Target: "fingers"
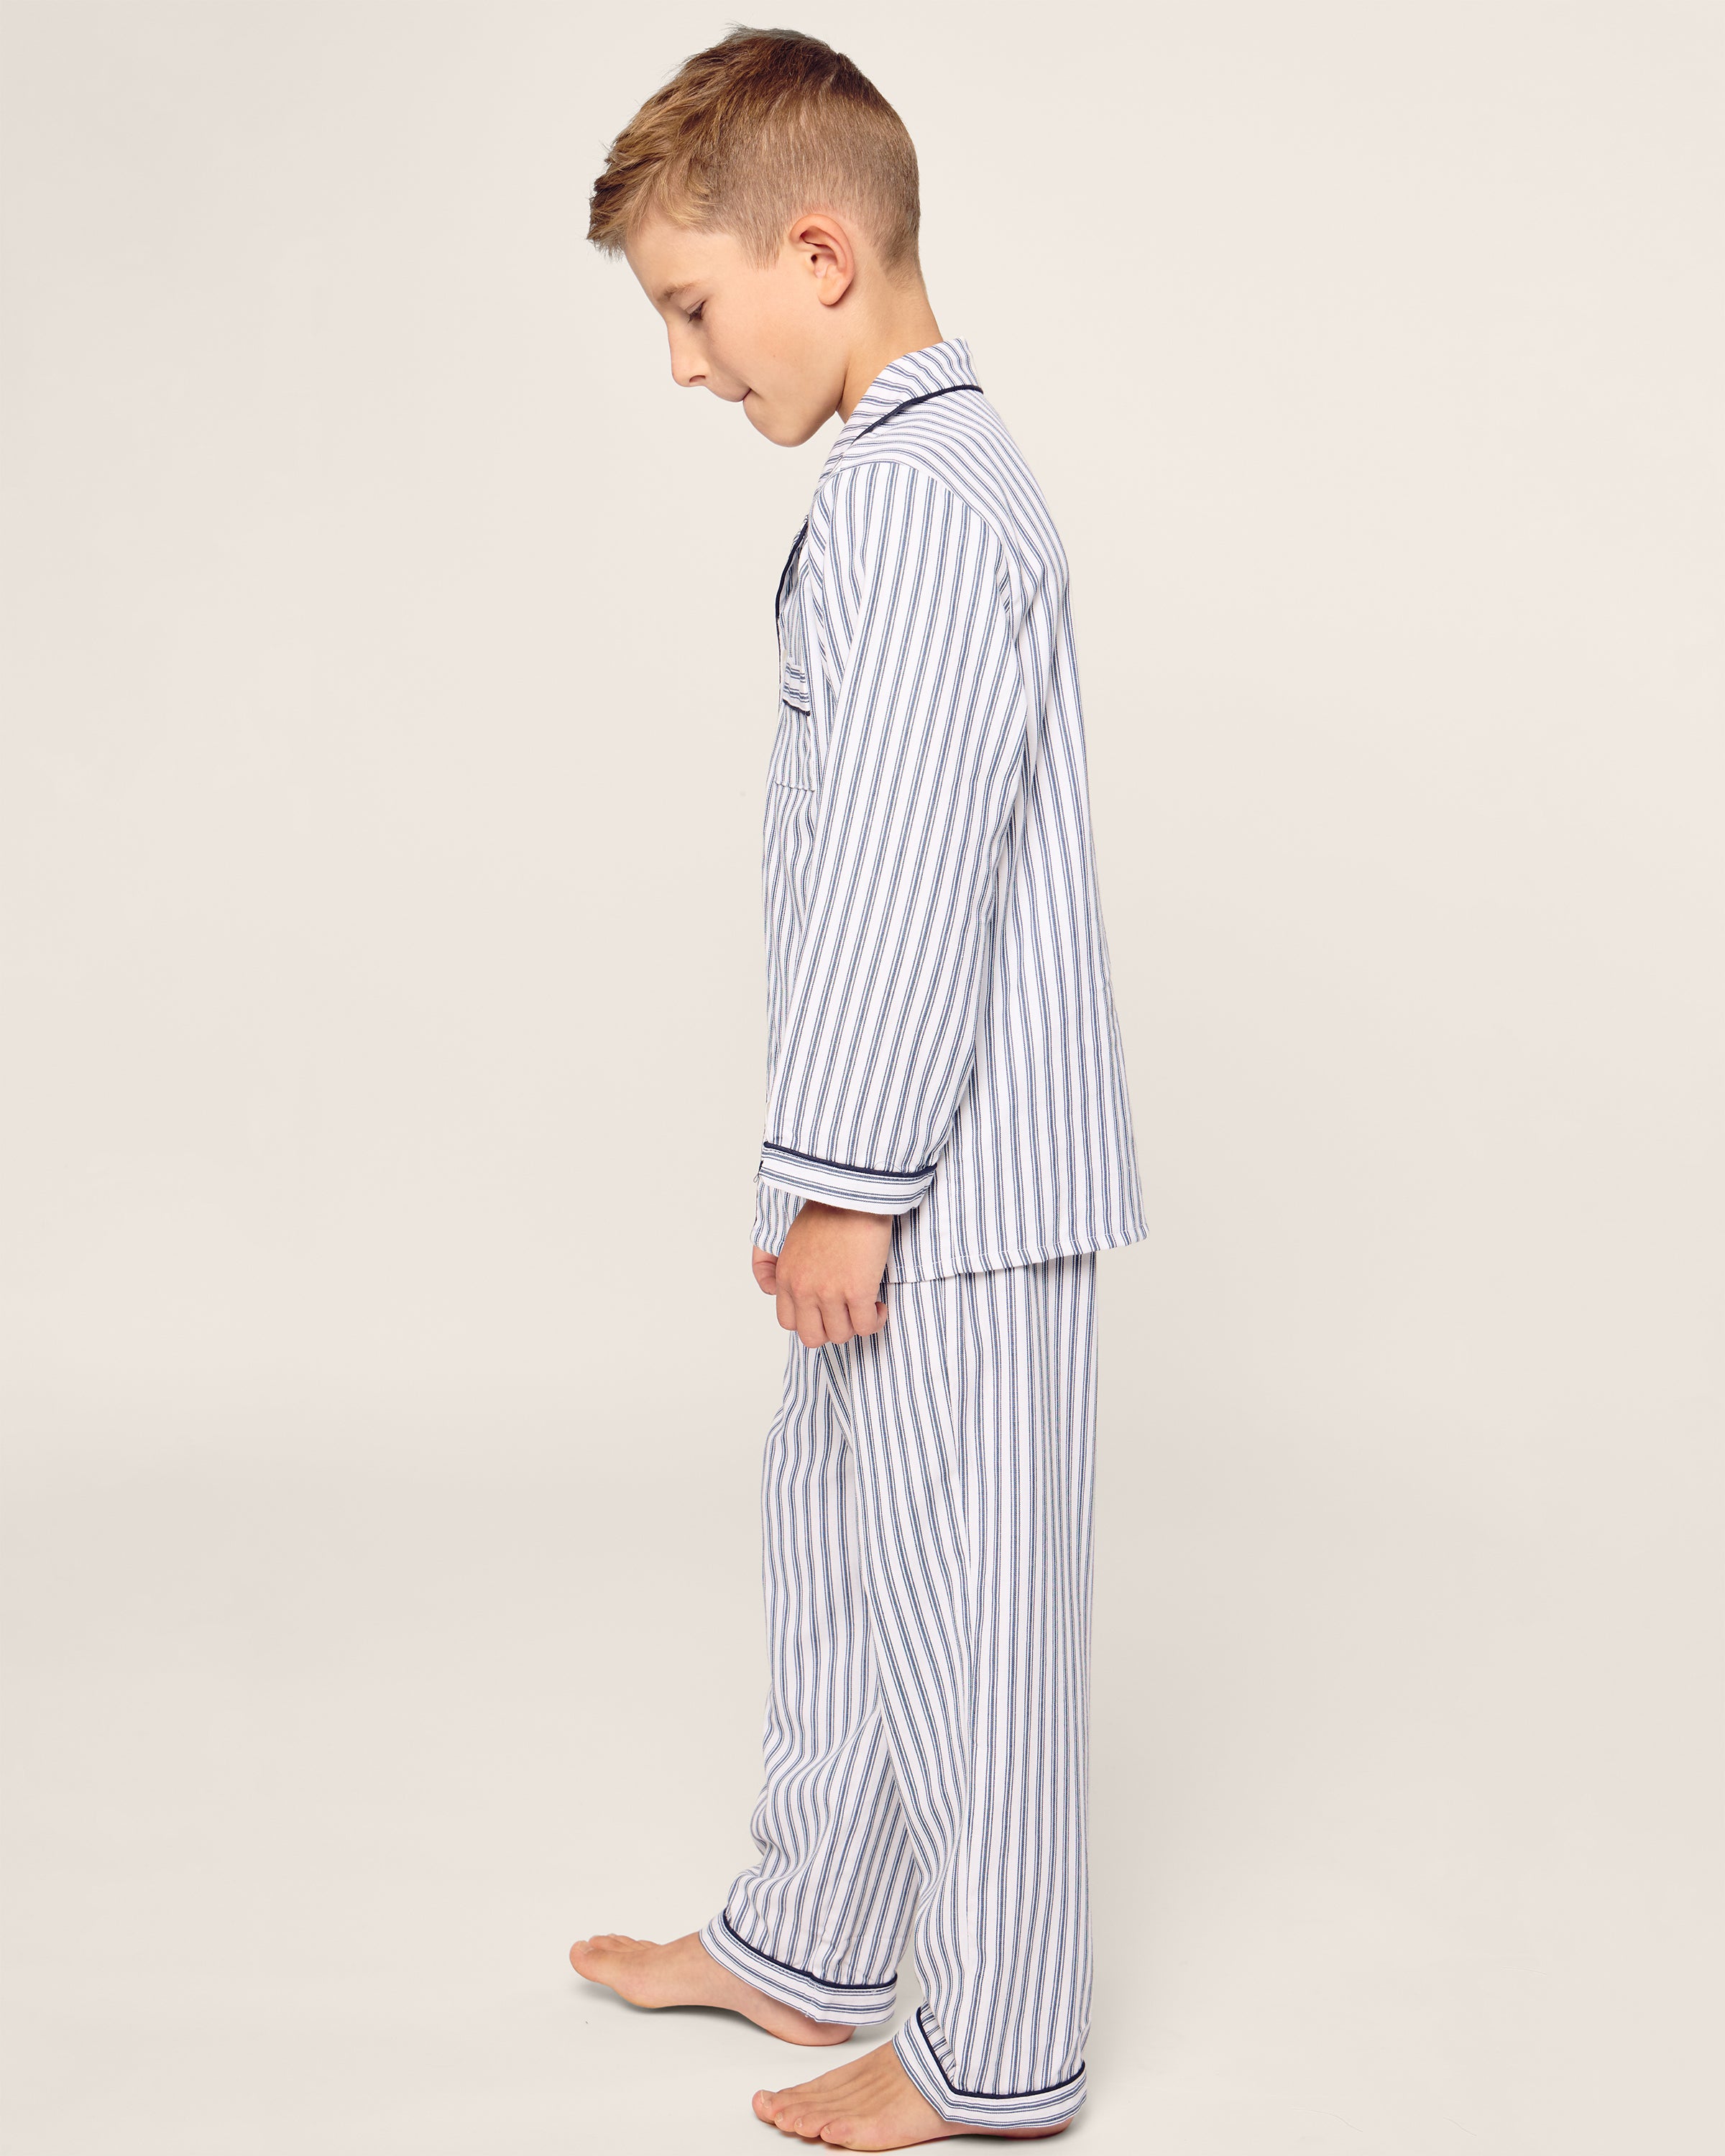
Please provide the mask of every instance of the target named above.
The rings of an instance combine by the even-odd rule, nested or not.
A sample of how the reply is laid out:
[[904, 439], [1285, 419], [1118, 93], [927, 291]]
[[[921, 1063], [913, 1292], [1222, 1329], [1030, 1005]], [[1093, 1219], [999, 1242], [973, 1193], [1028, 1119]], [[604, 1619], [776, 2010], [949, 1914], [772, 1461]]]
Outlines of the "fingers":
[[[841, 1344], [862, 1328], [853, 1324], [848, 1306], [841, 1296], [829, 1293], [824, 1296], [806, 1290], [798, 1295], [781, 1283], [777, 1288], [776, 1306], [778, 1322], [783, 1329], [795, 1332], [803, 1345], [811, 1348], [827, 1344]], [[876, 1329], [871, 1320], [866, 1329]]]
[[812, 1298], [798, 1304], [798, 1335], [805, 1345], [841, 1344], [854, 1336], [843, 1296], [829, 1293], [825, 1297]]
[[881, 1331], [887, 1322], [888, 1305], [884, 1300], [871, 1300], [852, 1305], [834, 1295], [824, 1298], [811, 1294], [798, 1296], [782, 1285], [776, 1291], [776, 1310], [781, 1328], [796, 1332], [805, 1347], [814, 1348], [827, 1344], [841, 1344], [853, 1337], [870, 1336]]
[[[798, 1297], [782, 1281], [776, 1290], [776, 1307], [778, 1323], [785, 1331], [794, 1332], [805, 1347], [814, 1348], [827, 1343], [830, 1337], [819, 1301], [806, 1293]], [[848, 1328], [843, 1337], [849, 1337]]]
[[828, 1343], [829, 1337], [819, 1304], [805, 1301], [800, 1303], [792, 1301], [791, 1316], [788, 1323], [781, 1306], [780, 1322], [787, 1329], [794, 1331], [805, 1348], [814, 1348]]
[[[798, 1213], [775, 1262], [757, 1250], [755, 1254], [756, 1275], [764, 1291], [773, 1293], [778, 1323], [811, 1349], [878, 1332], [886, 1322], [886, 1307], [881, 1295], [893, 1228], [893, 1218], [809, 1202]], [[770, 1262], [774, 1265], [769, 1282], [764, 1269]]]

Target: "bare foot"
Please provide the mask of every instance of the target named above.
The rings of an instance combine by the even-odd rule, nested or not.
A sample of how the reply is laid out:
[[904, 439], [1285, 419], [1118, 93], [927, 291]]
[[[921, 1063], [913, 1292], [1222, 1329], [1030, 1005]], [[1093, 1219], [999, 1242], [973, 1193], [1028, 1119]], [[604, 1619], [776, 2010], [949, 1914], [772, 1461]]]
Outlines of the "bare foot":
[[603, 1935], [576, 1942], [570, 1949], [571, 1965], [587, 1980], [608, 1986], [633, 2004], [647, 2009], [696, 2004], [736, 2010], [783, 2041], [809, 2046], [830, 2046], [845, 2041], [854, 2031], [850, 2025], [818, 2022], [758, 1990], [721, 1966], [706, 1951], [696, 1933], [664, 1945], [621, 1935]]
[[940, 2118], [912, 2082], [890, 2042], [845, 2065], [782, 2092], [757, 2091], [752, 2102], [757, 2116], [786, 2134], [861, 2152], [895, 2150], [937, 2139], [973, 2134], [1014, 2138], [1047, 2138], [1065, 2129], [1065, 2126], [1029, 2129], [985, 2128], [952, 2123]]

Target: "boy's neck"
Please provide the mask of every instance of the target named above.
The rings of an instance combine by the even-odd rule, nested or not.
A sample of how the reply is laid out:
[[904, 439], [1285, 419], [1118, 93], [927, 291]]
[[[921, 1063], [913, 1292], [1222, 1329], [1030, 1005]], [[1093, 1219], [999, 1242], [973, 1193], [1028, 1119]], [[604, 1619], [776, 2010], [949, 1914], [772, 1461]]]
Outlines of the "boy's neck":
[[884, 288], [881, 303], [849, 355], [844, 383], [837, 409], [840, 421], [847, 423], [859, 402], [880, 372], [896, 359], [942, 341], [920, 275], [910, 284]]

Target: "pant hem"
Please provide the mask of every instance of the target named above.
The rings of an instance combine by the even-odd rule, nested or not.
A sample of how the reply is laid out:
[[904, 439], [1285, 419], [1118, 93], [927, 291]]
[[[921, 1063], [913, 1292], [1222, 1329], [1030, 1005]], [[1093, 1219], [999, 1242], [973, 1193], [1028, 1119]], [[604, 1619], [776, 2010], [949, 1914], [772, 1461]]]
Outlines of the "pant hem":
[[960, 2090], [951, 2082], [931, 2045], [921, 2019], [925, 2010], [921, 2007], [906, 2020], [893, 2040], [893, 2046], [912, 2082], [945, 2123], [969, 2126], [1020, 2128], [1056, 2126], [1068, 2121], [1081, 2109], [1087, 2092], [1087, 2076], [1082, 2061], [1074, 2075], [1047, 2087], [1016, 2093], [993, 2093]]
[[699, 1933], [704, 1947], [716, 1962], [755, 1989], [820, 2022], [859, 2026], [889, 2019], [894, 2009], [896, 1984], [858, 1985], [833, 1984], [766, 1955], [739, 1938], [721, 1912], [710, 1919]]

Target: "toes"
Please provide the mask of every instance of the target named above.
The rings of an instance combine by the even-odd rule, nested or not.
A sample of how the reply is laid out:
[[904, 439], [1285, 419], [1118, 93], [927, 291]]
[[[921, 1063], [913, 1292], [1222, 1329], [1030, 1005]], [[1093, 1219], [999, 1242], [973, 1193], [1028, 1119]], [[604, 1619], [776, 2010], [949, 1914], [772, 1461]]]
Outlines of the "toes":
[[801, 2138], [816, 2138], [816, 2131], [802, 2113], [792, 2107], [782, 2105], [765, 2113], [767, 2118], [782, 2134]]

